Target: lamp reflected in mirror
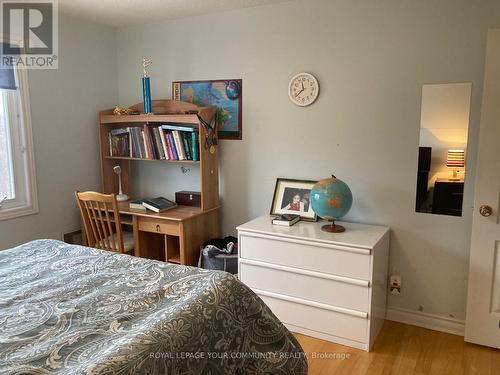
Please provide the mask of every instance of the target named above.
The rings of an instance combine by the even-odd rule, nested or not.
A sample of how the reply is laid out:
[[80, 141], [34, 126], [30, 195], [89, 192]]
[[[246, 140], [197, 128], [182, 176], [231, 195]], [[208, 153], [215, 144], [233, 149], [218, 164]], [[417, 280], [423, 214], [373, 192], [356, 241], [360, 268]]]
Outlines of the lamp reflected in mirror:
[[422, 101], [418, 165], [417, 176], [416, 199], [416, 212], [456, 216], [461, 216], [462, 212], [464, 185], [466, 173], [465, 166], [470, 111], [471, 83], [454, 83], [452, 84], [432, 84], [424, 85], [422, 91]]
[[465, 150], [456, 150], [450, 149], [452, 150], [448, 150], [447, 157], [447, 167], [452, 168], [452, 177], [449, 178], [450, 181], [460, 181], [461, 178], [458, 175], [460, 168], [464, 168], [465, 164]]

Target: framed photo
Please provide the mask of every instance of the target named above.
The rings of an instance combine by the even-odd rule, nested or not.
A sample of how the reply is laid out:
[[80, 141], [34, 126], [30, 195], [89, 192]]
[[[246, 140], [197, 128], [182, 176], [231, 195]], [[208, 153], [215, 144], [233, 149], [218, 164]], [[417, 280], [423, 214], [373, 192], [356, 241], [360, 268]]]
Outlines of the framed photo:
[[225, 79], [221, 80], [181, 81], [172, 82], [172, 96], [173, 100], [178, 100], [192, 103], [198, 106], [217, 106], [217, 111], [218, 139], [225, 139], [242, 140], [242, 79]]
[[270, 215], [292, 214], [299, 215], [302, 220], [316, 221], [317, 217], [310, 204], [310, 193], [312, 188], [316, 181], [290, 179], [282, 178], [277, 178]]

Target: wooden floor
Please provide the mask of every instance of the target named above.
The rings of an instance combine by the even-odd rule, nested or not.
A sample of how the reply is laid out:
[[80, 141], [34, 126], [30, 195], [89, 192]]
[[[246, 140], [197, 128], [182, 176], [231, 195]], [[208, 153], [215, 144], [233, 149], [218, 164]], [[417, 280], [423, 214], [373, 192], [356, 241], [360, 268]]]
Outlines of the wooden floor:
[[464, 342], [463, 337], [394, 322], [386, 321], [370, 353], [299, 334], [294, 334], [307, 354], [309, 366], [309, 375], [323, 374], [374, 375], [390, 374], [399, 375], [421, 375], [425, 374], [442, 375], [464, 375], [468, 374], [479, 375], [500, 375], [500, 350], [485, 347]]

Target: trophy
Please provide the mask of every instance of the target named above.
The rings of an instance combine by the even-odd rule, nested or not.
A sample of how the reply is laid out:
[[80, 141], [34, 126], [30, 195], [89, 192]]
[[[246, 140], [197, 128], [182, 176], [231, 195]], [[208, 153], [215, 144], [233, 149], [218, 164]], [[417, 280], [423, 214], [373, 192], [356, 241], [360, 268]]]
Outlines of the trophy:
[[150, 78], [147, 73], [146, 68], [152, 64], [152, 60], [143, 58], [143, 64], [142, 62], [143, 70], [142, 85], [143, 93], [144, 113], [146, 114], [150, 114], [151, 112], [151, 103], [150, 82]]

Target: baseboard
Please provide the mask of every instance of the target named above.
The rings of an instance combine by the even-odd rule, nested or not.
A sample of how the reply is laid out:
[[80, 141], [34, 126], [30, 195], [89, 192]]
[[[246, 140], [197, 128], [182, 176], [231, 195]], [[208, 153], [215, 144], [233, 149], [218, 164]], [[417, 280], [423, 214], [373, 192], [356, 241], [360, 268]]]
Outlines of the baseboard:
[[443, 332], [457, 335], [464, 336], [465, 326], [465, 322], [461, 320], [415, 311], [397, 308], [388, 308], [387, 310], [386, 319], [398, 322]]

